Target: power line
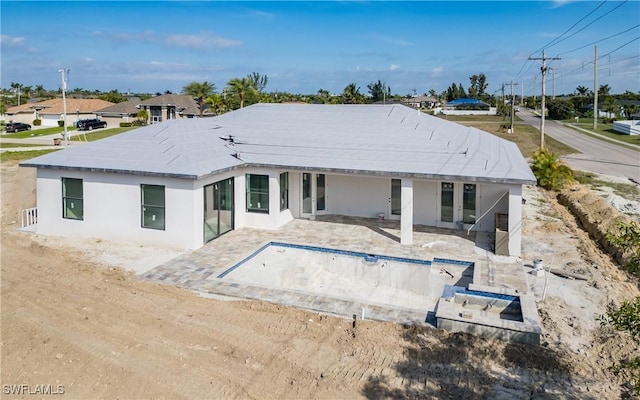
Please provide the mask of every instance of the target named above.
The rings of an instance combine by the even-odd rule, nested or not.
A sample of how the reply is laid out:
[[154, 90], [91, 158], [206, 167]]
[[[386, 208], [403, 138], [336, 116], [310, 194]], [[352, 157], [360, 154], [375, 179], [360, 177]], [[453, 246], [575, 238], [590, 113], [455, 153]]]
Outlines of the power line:
[[606, 40], [619, 36], [632, 30], [636, 28], [640, 27], [640, 24], [637, 25], [626, 30], [608, 37], [585, 45], [572, 50], [567, 51], [563, 53], [558, 54], [563, 55], [588, 47], [592, 46]]
[[577, 25], [596, 11], [605, 4], [607, 0], [604, 0], [603, 2], [598, 5], [595, 9], [590, 12], [581, 19], [578, 21], [563, 33], [542, 47], [542, 48], [535, 51], [532, 54], [538, 53], [544, 49], [553, 45], [555, 41], [559, 40], [561, 38], [572, 29]]
[[[537, 53], [548, 48], [556, 45], [582, 31], [594, 23], [620, 8], [623, 5], [629, 1], [627, 0], [619, 4], [612, 9], [590, 22], [576, 32], [570, 35], [565, 37], [565, 35], [590, 16], [594, 14], [598, 10], [608, 1], [604, 0], [596, 7], [575, 23], [568, 29], [560, 35], [546, 44], [541, 48], [530, 54]], [[592, 43], [563, 53], [561, 54], [566, 54], [595, 44], [602, 41], [607, 40], [625, 33], [637, 27], [637, 25], [627, 30]], [[527, 69], [527, 71], [523, 72], [527, 64], [527, 63], [531, 58], [530, 56], [523, 64], [513, 80], [517, 80], [530, 69], [532, 64], [531, 63]]]
[[570, 38], [581, 32], [588, 27], [599, 20], [616, 10], [628, 1], [624, 1], [614, 8], [591, 22], [579, 30], [557, 42], [552, 45], [555, 45], [561, 43], [561, 42]]
[[[628, 45], [635, 41], [640, 40], [640, 36], [635, 38], [625, 43], [617, 48], [613, 50], [608, 53], [598, 57], [598, 60], [609, 56], [615, 52]], [[565, 76], [570, 76], [573, 74], [583, 70], [585, 66], [589, 66], [589, 65], [594, 63], [596, 61], [591, 61], [583, 64], [581, 67], [569, 72], [565, 74], [562, 75]]]

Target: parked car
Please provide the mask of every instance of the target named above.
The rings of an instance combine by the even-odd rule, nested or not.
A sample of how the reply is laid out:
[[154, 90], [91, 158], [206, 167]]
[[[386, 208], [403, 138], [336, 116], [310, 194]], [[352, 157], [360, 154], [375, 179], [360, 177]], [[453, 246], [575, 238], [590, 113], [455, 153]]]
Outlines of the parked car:
[[86, 120], [81, 120], [77, 122], [76, 126], [78, 130], [91, 130], [99, 128], [105, 128], [107, 127], [107, 123], [108, 122], [97, 119], [84, 119]]
[[25, 123], [15, 122], [11, 122], [7, 124], [6, 123], [5, 130], [7, 133], [12, 132], [28, 131], [31, 130], [31, 125]]

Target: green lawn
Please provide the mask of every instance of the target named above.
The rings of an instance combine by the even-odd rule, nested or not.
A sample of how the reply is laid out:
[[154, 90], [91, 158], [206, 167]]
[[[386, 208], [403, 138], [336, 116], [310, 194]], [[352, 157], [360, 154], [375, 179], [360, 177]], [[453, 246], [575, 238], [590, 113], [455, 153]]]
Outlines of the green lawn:
[[[32, 130], [13, 133], [7, 133], [2, 135], [3, 138], [10, 138], [17, 139], [35, 137], [51, 135], [56, 134], [60, 134], [63, 132], [63, 128], [59, 127], [49, 127], [51, 128], [33, 129]], [[77, 130], [75, 127], [69, 127], [68, 130], [70, 132]]]
[[[640, 145], [640, 135], [626, 135], [618, 132], [613, 129], [613, 124], [607, 124], [602, 122], [598, 122], [597, 129], [593, 130], [593, 120], [589, 121], [585, 118], [581, 118], [577, 124], [574, 120], [562, 121], [569, 124], [573, 127], [573, 126], [588, 130], [610, 138], [624, 143], [632, 144], [636, 145]], [[582, 133], [585, 131], [576, 130]]]
[[54, 149], [50, 150], [40, 150], [24, 151], [8, 152], [4, 152], [0, 153], [0, 161], [4, 162], [7, 161], [22, 161], [37, 157], [51, 152], [61, 150], [59, 149]]
[[86, 141], [90, 142], [106, 138], [112, 136], [117, 135], [136, 128], [137, 127], [117, 127], [119, 128], [103, 129], [101, 130], [85, 131], [81, 134], [73, 135], [70, 140], [75, 141]]
[[8, 148], [27, 147], [39, 147], [43, 145], [39, 144], [30, 144], [12, 143], [0, 143], [0, 148]]
[[[507, 133], [502, 126], [504, 124], [510, 125], [510, 118], [506, 117], [491, 115], [487, 116], [479, 115], [471, 116], [467, 115], [459, 116], [437, 116], [467, 126], [471, 126], [493, 134], [497, 136], [513, 142], [518, 146], [524, 157], [531, 157], [535, 151], [540, 150], [540, 134], [539, 129], [531, 125], [522, 123], [521, 119], [515, 115], [514, 122], [514, 133]], [[576, 153], [576, 150], [546, 135], [545, 138], [545, 145], [550, 151], [559, 156], [567, 154]]]

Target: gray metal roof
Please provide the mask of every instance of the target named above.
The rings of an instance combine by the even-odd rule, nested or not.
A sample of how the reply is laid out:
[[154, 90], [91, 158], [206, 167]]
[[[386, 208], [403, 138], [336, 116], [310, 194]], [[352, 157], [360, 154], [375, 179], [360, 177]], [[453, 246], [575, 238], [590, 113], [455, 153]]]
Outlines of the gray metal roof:
[[72, 169], [177, 177], [195, 179], [242, 166], [258, 166], [343, 173], [492, 182], [533, 184], [536, 180], [526, 161], [515, 144], [480, 130], [464, 126], [419, 112], [403, 105], [318, 105], [296, 104], [257, 104], [232, 112], [210, 118], [172, 120], [144, 127], [102, 140], [72, 147], [24, 162], [22, 166], [45, 168]]

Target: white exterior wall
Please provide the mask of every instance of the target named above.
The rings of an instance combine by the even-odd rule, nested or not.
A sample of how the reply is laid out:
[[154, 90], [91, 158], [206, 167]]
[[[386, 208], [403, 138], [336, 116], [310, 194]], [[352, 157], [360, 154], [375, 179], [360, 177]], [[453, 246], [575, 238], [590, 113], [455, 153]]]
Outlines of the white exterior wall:
[[[38, 233], [74, 237], [92, 237], [118, 241], [125, 240], [139, 243], [193, 249], [203, 246], [204, 186], [232, 177], [234, 178], [234, 228], [276, 229], [301, 215], [301, 173], [289, 171], [289, 208], [280, 212], [280, 173], [285, 171], [254, 168], [242, 168], [196, 181], [156, 177], [39, 169], [37, 179]], [[326, 175], [327, 212], [331, 214], [375, 218], [381, 213], [390, 218], [391, 177]], [[477, 221], [473, 231], [495, 231], [495, 213], [509, 213], [510, 255], [521, 255], [522, 186], [518, 185], [477, 184]], [[403, 179], [401, 194], [410, 195], [412, 199], [401, 199], [405, 219], [401, 222], [406, 229], [410, 223], [439, 227], [440, 181]], [[141, 184], [165, 185], [165, 231], [141, 227]], [[62, 177], [83, 179], [84, 220], [80, 221], [62, 218]], [[269, 175], [269, 213], [246, 212], [246, 174]], [[405, 210], [412, 203], [412, 216]], [[410, 240], [406, 231], [405, 240]], [[454, 182], [461, 186], [463, 182]]]
[[328, 212], [332, 214], [372, 218], [377, 218], [380, 213], [384, 213], [388, 218], [389, 214], [390, 178], [367, 177], [361, 176], [357, 177], [351, 176], [329, 175], [327, 177]]
[[[495, 213], [509, 213], [509, 196], [504, 194], [509, 191], [509, 185], [496, 185], [483, 184], [478, 186], [477, 211], [476, 220], [476, 224], [473, 229], [479, 231], [495, 231]], [[496, 205], [492, 208], [491, 208], [494, 204]]]
[[[274, 230], [293, 219], [293, 215], [291, 209], [280, 212], [280, 173], [285, 171], [251, 168], [247, 168], [234, 171], [235, 223], [235, 229], [245, 227], [260, 229], [269, 229]], [[269, 175], [269, 214], [265, 213], [247, 212], [246, 205], [246, 174]], [[290, 187], [289, 194], [290, 202], [295, 194]], [[290, 172], [290, 186], [295, 179]], [[220, 180], [217, 176], [213, 182]]]
[[440, 182], [423, 180], [414, 180], [413, 184], [414, 208], [413, 215], [415, 224], [419, 224], [432, 226], [436, 226], [438, 217], [439, 204], [438, 189]]
[[[39, 169], [37, 175], [38, 233], [71, 237], [99, 238], [118, 241], [131, 241], [139, 243], [194, 249], [202, 246], [202, 210], [199, 210], [201, 218], [196, 220], [197, 213], [195, 209], [193, 181], [185, 180], [115, 174], [89, 173], [78, 171], [64, 171]], [[141, 184], [161, 185], [165, 186], [165, 230], [141, 228]], [[83, 197], [84, 217], [82, 221], [63, 218], [62, 187], [61, 177], [83, 179]]]

